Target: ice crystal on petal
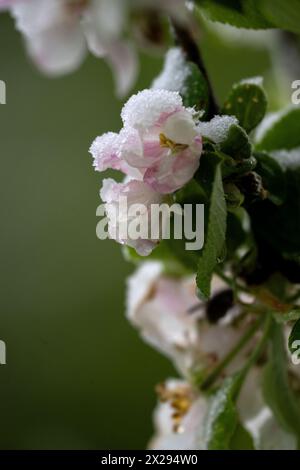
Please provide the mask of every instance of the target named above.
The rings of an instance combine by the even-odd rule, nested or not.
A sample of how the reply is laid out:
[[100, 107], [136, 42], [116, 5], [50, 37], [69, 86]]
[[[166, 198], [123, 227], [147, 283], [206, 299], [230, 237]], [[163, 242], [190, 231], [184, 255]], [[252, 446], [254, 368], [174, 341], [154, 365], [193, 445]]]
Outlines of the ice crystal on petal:
[[234, 124], [238, 124], [238, 121], [236, 117], [224, 115], [226, 116], [215, 116], [211, 121], [207, 122], [200, 122], [197, 127], [200, 132], [202, 136], [206, 137], [218, 144], [219, 144], [225, 140], [228, 134], [230, 127]]
[[182, 99], [178, 93], [165, 90], [150, 90], [146, 89], [131, 97], [123, 108], [121, 115], [124, 125], [127, 126], [142, 130], [146, 130], [151, 127], [157, 124], [162, 115], [162, 114], [169, 115], [175, 112], [182, 107]]

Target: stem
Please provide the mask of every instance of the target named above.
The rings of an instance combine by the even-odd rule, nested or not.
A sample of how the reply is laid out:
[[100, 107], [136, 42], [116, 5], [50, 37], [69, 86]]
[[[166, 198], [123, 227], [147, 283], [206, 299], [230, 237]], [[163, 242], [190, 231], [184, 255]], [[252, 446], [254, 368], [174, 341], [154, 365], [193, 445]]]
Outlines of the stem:
[[229, 285], [236, 294], [237, 289], [238, 290], [239, 290], [246, 293], [251, 294], [251, 290], [245, 286], [242, 285], [235, 280], [237, 279], [232, 279], [223, 272], [222, 271], [222, 270], [217, 268], [215, 272], [225, 283]]
[[182, 49], [186, 55], [188, 60], [195, 63], [199, 68], [206, 80], [209, 88], [210, 103], [207, 117], [210, 119], [216, 115], [220, 113], [219, 107], [216, 101], [211, 83], [199, 49], [191, 33], [188, 28], [182, 25], [179, 25], [176, 21], [172, 20], [172, 25], [175, 37], [176, 42]]
[[201, 385], [201, 390], [206, 390], [213, 384], [220, 374], [227, 366], [237, 354], [249, 341], [254, 335], [259, 328], [262, 322], [263, 317], [259, 317], [256, 321], [246, 332], [233, 348], [219, 363], [216, 367], [204, 380]]
[[238, 394], [241, 387], [251, 367], [257, 362], [263, 351], [266, 345], [268, 339], [272, 324], [272, 313], [268, 312], [265, 317], [263, 333], [259, 341], [253, 351], [248, 361], [240, 373], [240, 383], [239, 387], [236, 392]]

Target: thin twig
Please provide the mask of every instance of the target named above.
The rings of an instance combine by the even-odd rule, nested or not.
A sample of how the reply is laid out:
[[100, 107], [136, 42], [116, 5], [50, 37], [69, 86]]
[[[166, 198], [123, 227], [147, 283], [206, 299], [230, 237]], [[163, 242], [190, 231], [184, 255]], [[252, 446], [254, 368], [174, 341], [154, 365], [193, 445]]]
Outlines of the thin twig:
[[246, 332], [233, 348], [219, 363], [215, 368], [204, 380], [201, 385], [201, 389], [204, 390], [208, 389], [215, 381], [221, 373], [233, 359], [244, 347], [254, 335], [259, 328], [263, 321], [263, 317], [259, 317], [256, 321]]

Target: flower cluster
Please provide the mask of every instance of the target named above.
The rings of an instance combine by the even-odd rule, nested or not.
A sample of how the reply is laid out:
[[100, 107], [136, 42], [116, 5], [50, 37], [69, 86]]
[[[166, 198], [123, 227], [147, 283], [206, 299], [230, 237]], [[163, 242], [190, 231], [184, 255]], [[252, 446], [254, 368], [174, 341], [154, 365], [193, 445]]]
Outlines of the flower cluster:
[[[96, 138], [90, 149], [94, 162], [95, 169], [100, 172], [109, 168], [121, 171], [126, 177], [124, 183], [118, 183], [111, 179], [105, 180], [101, 191], [101, 198], [106, 203], [108, 219], [113, 220], [110, 216], [112, 209], [118, 202], [121, 196], [127, 197], [129, 206], [135, 204], [143, 204], [146, 211], [150, 210], [152, 204], [166, 200], [166, 196], [173, 193], [182, 187], [192, 178], [199, 166], [202, 149], [202, 137], [196, 123], [196, 114], [193, 108], [184, 108], [180, 93], [163, 90], [145, 90], [131, 97], [122, 110], [123, 127], [119, 133], [108, 133]], [[124, 240], [115, 235], [114, 238], [121, 243], [125, 243], [134, 247], [139, 254], [148, 255], [158, 241], [144, 240]], [[122, 224], [125, 215], [121, 213], [118, 217], [118, 224]], [[113, 232], [112, 221], [108, 231]]]
[[[201, 373], [211, 369], [228, 354], [233, 344], [237, 343], [249, 325], [249, 318], [245, 319], [237, 307], [230, 308], [223, 320], [215, 324], [207, 321], [206, 306], [197, 299], [195, 277], [177, 278], [164, 275], [162, 263], [149, 261], [142, 264], [134, 274], [129, 278], [127, 298], [127, 318], [140, 332], [144, 340], [171, 359], [184, 379], [170, 379], [157, 387], [159, 402], [154, 414], [155, 434], [149, 445], [153, 449], [173, 449], [192, 450], [205, 448], [205, 423], [210, 407], [210, 401], [207, 395], [200, 392], [194, 377], [201, 377]], [[257, 366], [250, 371], [241, 391], [237, 404], [240, 420], [253, 437], [257, 449], [296, 449], [296, 440], [292, 435], [281, 429], [264, 400], [261, 392], [262, 368]], [[233, 361], [223, 371], [222, 380], [240, 369], [259, 337], [254, 337], [251, 343], [242, 348]], [[228, 286], [216, 276], [213, 281], [213, 298], [225, 292]], [[250, 303], [254, 300], [245, 296], [244, 301]]]
[[132, 41], [126, 38], [126, 28], [131, 12], [149, 8], [156, 9], [163, 13], [169, 13], [176, 16], [179, 20], [184, 20], [186, 13], [185, 0], [163, 0], [156, 2], [144, 0], [0, 0], [0, 9], [9, 9], [16, 22], [16, 27], [24, 36], [29, 54], [38, 67], [48, 75], [57, 75], [71, 72], [81, 64], [88, 50], [97, 57], [106, 59], [114, 71], [117, 85], [117, 94], [121, 96], [126, 95], [135, 80], [138, 68], [136, 51]]

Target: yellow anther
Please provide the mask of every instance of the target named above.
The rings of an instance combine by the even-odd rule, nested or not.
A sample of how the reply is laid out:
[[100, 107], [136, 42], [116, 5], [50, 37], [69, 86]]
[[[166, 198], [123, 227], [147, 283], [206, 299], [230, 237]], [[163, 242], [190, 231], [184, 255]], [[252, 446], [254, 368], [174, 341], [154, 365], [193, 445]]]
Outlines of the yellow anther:
[[169, 149], [174, 153], [185, 150], [187, 147], [188, 149], [188, 145], [182, 144], [177, 143], [166, 137], [165, 134], [161, 133], [159, 135], [160, 142], [160, 146], [164, 148], [168, 148]]
[[183, 432], [182, 421], [184, 417], [188, 412], [192, 404], [193, 398], [193, 394], [191, 389], [187, 386], [183, 385], [179, 385], [174, 389], [168, 389], [165, 383], [159, 384], [156, 388], [160, 401], [164, 403], [167, 402], [171, 406], [172, 410], [173, 431], [177, 433]]

